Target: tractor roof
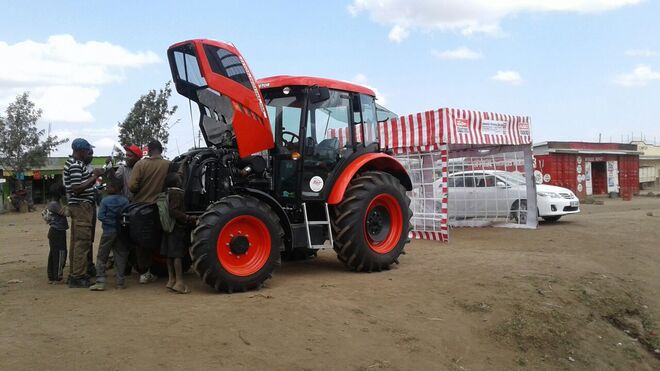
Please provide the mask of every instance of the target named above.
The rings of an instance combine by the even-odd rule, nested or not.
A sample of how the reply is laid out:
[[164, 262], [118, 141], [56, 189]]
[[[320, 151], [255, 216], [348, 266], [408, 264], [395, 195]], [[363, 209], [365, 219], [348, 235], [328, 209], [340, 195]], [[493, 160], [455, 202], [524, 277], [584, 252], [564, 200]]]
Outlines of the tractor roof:
[[279, 75], [258, 79], [257, 83], [260, 89], [290, 86], [314, 86], [325, 87], [344, 91], [361, 93], [372, 96], [375, 96], [374, 91], [363, 86], [344, 81], [324, 78], [303, 76], [297, 76]]

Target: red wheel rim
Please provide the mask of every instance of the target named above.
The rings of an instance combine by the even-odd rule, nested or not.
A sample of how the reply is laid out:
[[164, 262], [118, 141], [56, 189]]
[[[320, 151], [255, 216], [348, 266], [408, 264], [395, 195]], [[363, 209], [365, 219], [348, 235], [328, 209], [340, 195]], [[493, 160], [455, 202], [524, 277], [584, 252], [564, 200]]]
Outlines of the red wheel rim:
[[402, 211], [396, 198], [390, 194], [382, 193], [373, 198], [368, 207], [364, 217], [364, 231], [365, 239], [369, 247], [375, 252], [382, 254], [388, 253], [394, 249], [399, 241], [402, 229], [403, 221]]
[[224, 269], [231, 274], [238, 276], [249, 276], [259, 271], [265, 264], [270, 256], [271, 248], [271, 240], [269, 231], [265, 223], [256, 217], [249, 215], [243, 215], [231, 219], [222, 229], [218, 237], [216, 247], [218, 260]]

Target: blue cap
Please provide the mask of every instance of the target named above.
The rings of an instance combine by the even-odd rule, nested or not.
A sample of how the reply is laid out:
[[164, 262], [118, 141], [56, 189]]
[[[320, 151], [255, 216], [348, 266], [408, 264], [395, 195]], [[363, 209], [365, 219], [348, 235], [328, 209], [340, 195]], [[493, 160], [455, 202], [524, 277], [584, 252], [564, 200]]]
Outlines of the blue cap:
[[81, 138], [77, 138], [72, 141], [72, 142], [71, 146], [74, 151], [82, 150], [86, 150], [88, 151], [94, 148], [86, 139]]

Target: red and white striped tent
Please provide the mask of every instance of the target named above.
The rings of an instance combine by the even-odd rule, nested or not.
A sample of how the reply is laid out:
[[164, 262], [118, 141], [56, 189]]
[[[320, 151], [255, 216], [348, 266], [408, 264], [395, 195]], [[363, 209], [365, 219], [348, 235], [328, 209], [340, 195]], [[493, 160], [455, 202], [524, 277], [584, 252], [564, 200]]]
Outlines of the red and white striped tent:
[[[432, 153], [441, 156], [441, 168], [442, 194], [440, 211], [437, 216], [438, 223], [433, 228], [413, 229], [411, 237], [415, 238], [448, 241], [447, 206], [447, 176], [448, 155], [452, 151], [493, 147], [522, 147], [529, 156], [531, 165], [531, 146], [532, 142], [529, 117], [449, 108], [440, 109], [402, 116], [379, 125], [379, 135], [381, 148], [392, 150], [400, 158], [411, 155]], [[330, 136], [338, 138], [342, 147], [346, 143], [347, 129], [331, 129]], [[361, 142], [360, 126], [356, 126], [356, 140]], [[431, 156], [425, 156], [421, 161], [433, 161]], [[412, 198], [416, 197], [413, 191]]]

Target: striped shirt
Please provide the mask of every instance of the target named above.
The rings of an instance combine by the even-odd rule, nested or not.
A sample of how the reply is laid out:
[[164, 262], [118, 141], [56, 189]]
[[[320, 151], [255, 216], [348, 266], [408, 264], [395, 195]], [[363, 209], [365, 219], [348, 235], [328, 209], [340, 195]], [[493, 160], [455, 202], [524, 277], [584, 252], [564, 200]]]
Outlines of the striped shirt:
[[77, 195], [73, 193], [73, 187], [77, 186], [86, 181], [93, 175], [87, 168], [82, 161], [75, 160], [73, 157], [69, 157], [64, 166], [63, 177], [64, 184], [66, 188], [69, 204], [74, 204], [82, 202], [87, 202], [94, 203], [95, 201], [94, 184], [91, 185], [81, 193]]

